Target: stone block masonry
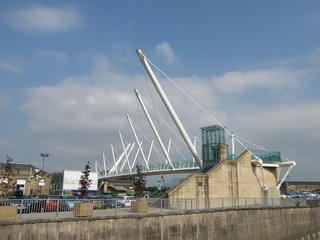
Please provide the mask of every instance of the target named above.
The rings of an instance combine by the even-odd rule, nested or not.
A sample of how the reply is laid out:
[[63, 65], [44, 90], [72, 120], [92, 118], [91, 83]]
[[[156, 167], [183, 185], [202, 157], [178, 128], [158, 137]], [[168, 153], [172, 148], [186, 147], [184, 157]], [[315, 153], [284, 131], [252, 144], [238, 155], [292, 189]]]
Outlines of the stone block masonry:
[[265, 240], [320, 239], [320, 207], [311, 207], [289, 208], [277, 207], [275, 208], [214, 210], [190, 211], [182, 213], [144, 214], [136, 214], [125, 216], [115, 216], [76, 218], [63, 219], [33, 220], [27, 220], [11, 222], [0, 222], [0, 232], [1, 240], [72, 240], [98, 240], [102, 239], [117, 240], [147, 240], [151, 239], [168, 240], [192, 240], [202, 240], [211, 239], [216, 240], [233, 239], [242, 240], [253, 239]]

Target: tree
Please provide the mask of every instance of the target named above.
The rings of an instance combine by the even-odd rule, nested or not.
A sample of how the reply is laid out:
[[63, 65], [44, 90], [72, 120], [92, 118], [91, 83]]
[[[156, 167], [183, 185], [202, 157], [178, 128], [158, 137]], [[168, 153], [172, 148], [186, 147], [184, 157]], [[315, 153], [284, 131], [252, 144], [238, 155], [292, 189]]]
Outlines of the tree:
[[82, 173], [81, 177], [79, 181], [80, 189], [79, 187], [80, 193], [80, 197], [86, 197], [88, 194], [88, 190], [91, 185], [92, 181], [89, 177], [91, 170], [91, 163], [88, 161], [83, 170]]
[[0, 190], [6, 199], [8, 196], [8, 195], [16, 189], [16, 183], [14, 180], [14, 176], [15, 176], [14, 172], [15, 168], [13, 162], [12, 164], [13, 160], [8, 156], [6, 157], [6, 161], [4, 165], [4, 169], [0, 174]]
[[52, 184], [52, 190], [60, 190], [62, 189], [63, 179], [63, 173], [61, 172], [53, 172], [52, 175], [51, 186]]
[[140, 167], [137, 163], [136, 168], [137, 173], [136, 177], [133, 178], [133, 184], [135, 193], [137, 197], [142, 198], [144, 195], [145, 188], [146, 182], [146, 180], [142, 173], [141, 165]]

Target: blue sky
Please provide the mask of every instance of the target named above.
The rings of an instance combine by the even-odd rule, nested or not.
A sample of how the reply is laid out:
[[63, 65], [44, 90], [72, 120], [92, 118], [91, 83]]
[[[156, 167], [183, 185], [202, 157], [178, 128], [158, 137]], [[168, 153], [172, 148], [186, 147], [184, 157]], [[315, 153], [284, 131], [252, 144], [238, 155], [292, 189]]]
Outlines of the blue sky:
[[[0, 34], [1, 38], [0, 53], [0, 156], [4, 161], [7, 154], [18, 163], [30, 163], [41, 168], [42, 162], [39, 152], [47, 152], [51, 155], [46, 160], [45, 169], [49, 171], [80, 170], [88, 160], [101, 162], [102, 153], [110, 156], [110, 142], [119, 147], [118, 129], [130, 139], [125, 113], [129, 113], [136, 122], [143, 121], [132, 89], [137, 88], [142, 95], [148, 98], [149, 90], [145, 75], [134, 49], [139, 48], [161, 69], [182, 87], [202, 106], [232, 132], [267, 149], [281, 151], [282, 155], [298, 163], [290, 175], [290, 180], [306, 180], [319, 181], [320, 107], [319, 87], [320, 39], [320, 3], [316, 1], [107, 1], [12, 1], [1, 0], [0, 5]], [[170, 86], [170, 82], [161, 79], [166, 91], [189, 134], [200, 136], [200, 127], [215, 124], [212, 120]]]

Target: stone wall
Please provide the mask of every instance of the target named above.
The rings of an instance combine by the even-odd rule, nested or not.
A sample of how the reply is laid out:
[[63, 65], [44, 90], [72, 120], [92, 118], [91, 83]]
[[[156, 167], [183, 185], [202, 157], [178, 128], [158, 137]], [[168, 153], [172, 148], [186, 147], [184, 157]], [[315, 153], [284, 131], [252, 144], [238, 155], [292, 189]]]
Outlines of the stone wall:
[[[176, 186], [166, 192], [167, 198], [236, 198], [241, 197], [264, 198], [280, 198], [279, 190], [276, 187], [279, 177], [279, 169], [275, 167], [262, 168], [252, 165], [251, 160], [251, 155], [249, 151], [246, 151], [235, 160], [224, 160], [215, 166], [205, 174], [194, 174], [190, 176]], [[267, 186], [267, 190], [262, 190], [264, 186]]]
[[211, 239], [215, 240], [228, 239], [246, 240], [251, 239], [267, 240], [320, 239], [320, 208], [306, 208], [276, 208], [254, 209], [244, 209], [217, 211], [192, 211], [183, 213], [149, 214], [123, 216], [103, 217], [81, 218], [50, 220], [28, 220], [13, 222], [0, 222], [0, 235], [2, 240], [36, 240], [40, 239], [53, 240], [59, 239], [60, 240], [98, 240], [102, 239], [117, 240], [142, 240], [157, 239], [166, 240], [185, 239], [202, 240]]
[[[50, 188], [52, 177], [53, 176], [45, 171], [41, 170], [40, 169], [37, 173], [35, 170], [36, 168], [30, 165], [27, 165], [32, 167], [33, 168], [25, 169], [15, 169], [14, 172], [15, 175], [13, 179], [13, 180], [16, 184], [18, 180], [22, 180], [25, 181], [24, 184], [24, 189], [22, 189], [25, 195], [42, 194], [50, 194]], [[40, 187], [39, 183], [42, 182], [42, 183]], [[16, 164], [17, 167], [20, 164]], [[3, 170], [4, 169], [0, 169], [2, 172]], [[0, 194], [2, 194], [1, 190]]]

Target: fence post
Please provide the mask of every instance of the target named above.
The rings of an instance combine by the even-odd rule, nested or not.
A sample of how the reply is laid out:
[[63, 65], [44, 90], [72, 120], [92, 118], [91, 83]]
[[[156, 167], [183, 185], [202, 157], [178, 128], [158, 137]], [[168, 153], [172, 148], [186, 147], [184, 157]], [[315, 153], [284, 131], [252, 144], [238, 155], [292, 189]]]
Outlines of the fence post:
[[23, 201], [24, 201], [22, 198], [20, 205], [19, 219], [20, 220], [21, 220], [22, 210], [22, 206], [24, 206]]
[[24, 206], [24, 200], [22, 199], [21, 201], [19, 215], [19, 220], [21, 220], [22, 216], [22, 206]]
[[160, 213], [162, 213], [162, 206], [163, 202], [162, 204], [162, 199], [160, 199]]
[[[57, 200], [56, 214], [56, 219], [60, 218], [59, 217], [59, 209], [60, 203], [60, 199]], [[62, 202], [61, 203], [62, 205]]]

